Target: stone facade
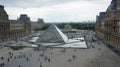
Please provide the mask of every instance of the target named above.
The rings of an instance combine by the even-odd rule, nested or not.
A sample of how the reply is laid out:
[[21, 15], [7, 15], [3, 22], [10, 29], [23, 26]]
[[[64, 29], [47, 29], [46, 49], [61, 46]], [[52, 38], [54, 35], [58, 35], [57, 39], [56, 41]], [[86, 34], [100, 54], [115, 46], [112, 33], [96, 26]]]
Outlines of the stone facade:
[[104, 16], [100, 16], [102, 15], [101, 13], [98, 17], [97, 15], [96, 24], [96, 33], [98, 37], [102, 39], [107, 43], [109, 43], [109, 46], [114, 47], [116, 50], [116, 47], [119, 51], [120, 47], [120, 1], [118, 0], [112, 0], [111, 4], [110, 5], [106, 11], [105, 13], [104, 11]]
[[[21, 21], [21, 17], [22, 16], [23, 16], [23, 15], [23, 14], [20, 16], [20, 19], [18, 20], [10, 20], [8, 19], [8, 15], [4, 9], [4, 6], [0, 5], [0, 41], [12, 40], [22, 37], [26, 36], [31, 34], [31, 25], [30, 18], [28, 17], [24, 19], [24, 17], [23, 17], [22, 18], [23, 19], [25, 20], [22, 20]], [[28, 15], [26, 15], [24, 13], [24, 16], [26, 16]]]
[[44, 20], [39, 18], [38, 21], [34, 22], [31, 23], [32, 30], [35, 30], [36, 28], [41, 29], [45, 26], [45, 24]]
[[97, 15], [97, 18], [96, 23], [97, 21], [96, 26], [96, 34], [97, 34], [99, 38], [104, 39], [105, 33], [104, 35], [105, 25], [104, 27], [105, 23], [105, 19], [104, 18], [106, 14], [105, 12], [101, 12], [99, 15], [98, 17]]
[[72, 28], [72, 26], [68, 24], [64, 26], [64, 29], [69, 30], [73, 29]]

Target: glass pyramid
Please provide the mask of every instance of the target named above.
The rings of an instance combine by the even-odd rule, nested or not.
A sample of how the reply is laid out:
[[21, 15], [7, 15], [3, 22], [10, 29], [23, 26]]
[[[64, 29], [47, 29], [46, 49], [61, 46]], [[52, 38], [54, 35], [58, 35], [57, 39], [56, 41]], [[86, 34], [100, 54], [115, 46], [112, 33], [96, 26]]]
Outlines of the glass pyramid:
[[37, 39], [36, 43], [66, 43], [68, 40], [67, 36], [59, 29], [58, 28], [56, 25], [51, 25], [44, 33], [40, 35], [38, 41]]

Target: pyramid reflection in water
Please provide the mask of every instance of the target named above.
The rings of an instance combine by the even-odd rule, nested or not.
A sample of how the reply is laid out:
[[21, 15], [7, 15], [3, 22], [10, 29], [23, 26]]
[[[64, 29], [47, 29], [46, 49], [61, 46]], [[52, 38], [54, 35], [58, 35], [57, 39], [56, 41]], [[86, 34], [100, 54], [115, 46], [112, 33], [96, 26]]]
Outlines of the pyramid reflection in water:
[[67, 36], [59, 29], [58, 29], [56, 25], [52, 25], [42, 34], [41, 34], [39, 38], [36, 42], [39, 43], [66, 43], [68, 40]]

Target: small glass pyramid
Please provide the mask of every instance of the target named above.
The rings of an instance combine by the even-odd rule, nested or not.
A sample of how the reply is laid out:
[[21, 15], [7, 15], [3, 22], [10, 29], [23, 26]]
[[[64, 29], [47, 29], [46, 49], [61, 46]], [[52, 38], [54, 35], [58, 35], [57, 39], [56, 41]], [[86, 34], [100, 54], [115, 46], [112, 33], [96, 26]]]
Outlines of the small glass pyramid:
[[68, 39], [66, 35], [59, 29], [58, 28], [57, 26], [53, 24], [54, 25], [52, 25], [42, 34], [41, 34], [39, 38], [36, 42], [37, 43], [67, 43]]

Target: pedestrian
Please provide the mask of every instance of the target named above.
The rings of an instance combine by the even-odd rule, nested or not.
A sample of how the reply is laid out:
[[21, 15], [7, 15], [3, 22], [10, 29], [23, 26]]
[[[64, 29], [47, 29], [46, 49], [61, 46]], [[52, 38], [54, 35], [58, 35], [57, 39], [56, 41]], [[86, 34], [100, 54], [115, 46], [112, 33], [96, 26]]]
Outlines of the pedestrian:
[[99, 52], [101, 49], [102, 48], [98, 48]]
[[11, 55], [11, 52], [8, 53]]
[[9, 57], [12, 59], [12, 56]]
[[91, 63], [94, 63], [94, 61], [91, 61]]
[[40, 66], [41, 67], [42, 67], [41, 63]]
[[76, 52], [76, 49], [74, 49], [74, 52]]
[[47, 56], [45, 56], [44, 61], [46, 61], [48, 59]]
[[75, 55], [71, 56], [73, 57], [73, 61], [76, 57]]
[[20, 67], [21, 67], [21, 65], [17, 66]]
[[50, 62], [50, 58], [48, 58], [48, 62]]
[[2, 63], [2, 66], [6, 65], [4, 64], [6, 63]]
[[5, 59], [3, 58], [5, 57], [1, 57], [1, 60]]
[[29, 61], [29, 58], [27, 56], [26, 60]]
[[65, 54], [66, 51], [64, 47], [63, 51]]
[[68, 59], [69, 62], [71, 62], [71, 59]]
[[9, 58], [6, 60], [9, 61]]

